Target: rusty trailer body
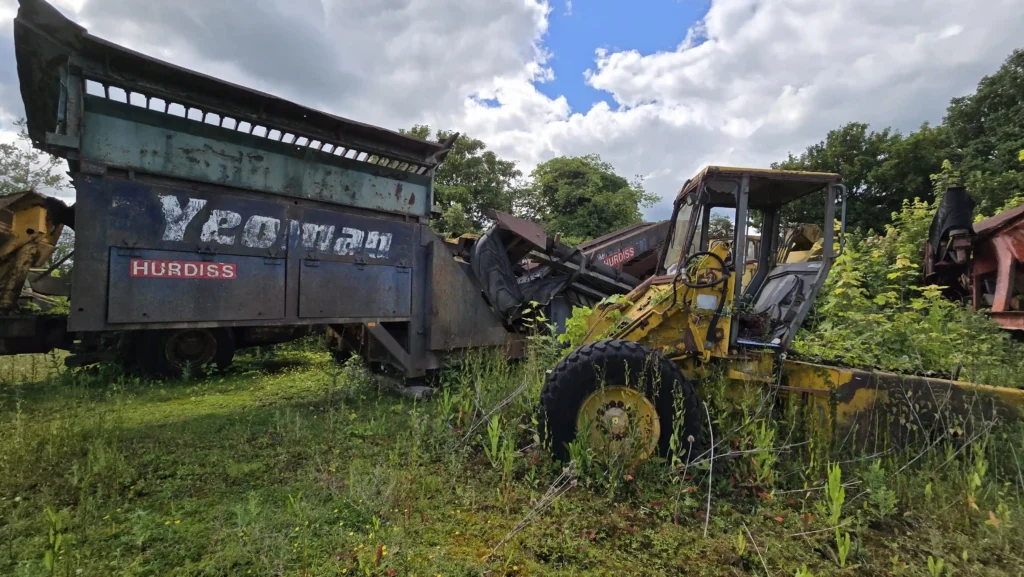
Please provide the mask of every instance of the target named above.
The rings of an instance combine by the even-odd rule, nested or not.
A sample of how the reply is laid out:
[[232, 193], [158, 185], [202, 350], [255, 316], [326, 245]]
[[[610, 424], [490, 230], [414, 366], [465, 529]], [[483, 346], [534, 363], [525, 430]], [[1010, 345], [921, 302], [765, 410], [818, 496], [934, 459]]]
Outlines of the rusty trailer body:
[[[67, 160], [77, 196], [72, 223], [76, 234], [70, 313], [60, 345], [90, 354], [107, 335], [130, 335], [131, 355], [140, 360], [157, 355], [156, 369], [172, 369], [182, 361], [226, 362], [236, 346], [285, 340], [323, 326], [361, 330], [362, 345], [414, 377], [440, 365], [450, 348], [514, 345], [515, 337], [483, 300], [470, 271], [429, 228], [433, 173], [454, 142], [435, 143], [331, 115], [144, 56], [93, 36], [41, 0], [23, 0], [15, 24], [15, 47], [29, 134], [35, 146]], [[25, 342], [54, 344], [38, 331], [54, 332], [52, 318], [46, 326], [10, 316], [2, 323]]]
[[974, 224], [973, 262], [971, 268], [971, 296], [975, 309], [988, 308], [994, 321], [1006, 330], [1019, 331], [1024, 335], [1024, 255], [1024, 206], [1019, 206]]
[[929, 238], [924, 248], [924, 275], [926, 280], [946, 287], [945, 292], [949, 298], [969, 303], [977, 310], [987, 310], [990, 317], [1004, 329], [1024, 336], [1024, 261], [1024, 206], [1013, 208], [972, 224], [974, 203], [964, 187], [950, 187], [944, 194], [932, 223]]
[[[22, 0], [15, 24], [15, 48], [30, 137], [36, 147], [67, 160], [78, 199], [73, 209], [49, 210], [53, 228], [68, 224], [76, 233], [67, 323], [6, 315], [0, 325], [0, 351], [32, 352], [61, 347], [76, 350], [75, 364], [100, 359], [112, 341], [150, 372], [177, 373], [190, 364], [228, 364], [236, 347], [284, 341], [324, 328], [335, 344], [415, 377], [442, 366], [448, 356], [470, 348], [503, 347], [514, 357], [522, 351], [522, 308], [531, 301], [547, 305], [560, 298], [596, 300], [633, 289], [639, 281], [548, 238], [538, 226], [506, 214], [475, 246], [471, 259], [430, 231], [434, 172], [458, 136], [440, 144], [335, 116], [147, 57], [89, 34], [42, 0]], [[513, 266], [528, 254], [546, 266], [543, 276]], [[26, 280], [6, 275], [13, 287], [20, 288]]]

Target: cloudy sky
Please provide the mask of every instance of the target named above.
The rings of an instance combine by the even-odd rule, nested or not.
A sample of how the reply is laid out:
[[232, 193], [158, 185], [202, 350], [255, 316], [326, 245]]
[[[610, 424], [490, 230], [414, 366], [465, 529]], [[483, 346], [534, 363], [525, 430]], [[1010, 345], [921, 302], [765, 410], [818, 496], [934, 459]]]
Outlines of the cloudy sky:
[[[518, 160], [525, 172], [551, 156], [599, 153], [624, 176], [643, 175], [647, 188], [665, 199], [646, 216], [663, 219], [676, 188], [702, 165], [713, 163], [764, 166], [821, 139], [828, 130], [853, 119], [912, 131], [924, 121], [939, 122], [949, 98], [971, 92], [983, 75], [993, 72], [1010, 51], [1024, 44], [1024, 0], [450, 0], [54, 0], [53, 4], [92, 33], [162, 59], [278, 95], [343, 116], [395, 129], [419, 123], [458, 130], [482, 139], [499, 154]], [[21, 113], [11, 36], [17, 0], [0, 0], [0, 131]]]

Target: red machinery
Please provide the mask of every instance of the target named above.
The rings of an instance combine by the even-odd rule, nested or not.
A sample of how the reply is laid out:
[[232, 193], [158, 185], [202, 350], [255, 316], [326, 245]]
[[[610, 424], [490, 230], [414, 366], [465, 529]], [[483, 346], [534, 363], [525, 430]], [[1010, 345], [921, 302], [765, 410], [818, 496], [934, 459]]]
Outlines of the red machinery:
[[970, 303], [975, 310], [988, 309], [992, 319], [1007, 331], [1024, 331], [1024, 269], [1019, 266], [1024, 259], [1024, 206], [1004, 211], [992, 217], [972, 224], [970, 219], [974, 204], [963, 187], [951, 187], [946, 193], [933, 220], [928, 242], [925, 248], [925, 280], [946, 286], [947, 296]]

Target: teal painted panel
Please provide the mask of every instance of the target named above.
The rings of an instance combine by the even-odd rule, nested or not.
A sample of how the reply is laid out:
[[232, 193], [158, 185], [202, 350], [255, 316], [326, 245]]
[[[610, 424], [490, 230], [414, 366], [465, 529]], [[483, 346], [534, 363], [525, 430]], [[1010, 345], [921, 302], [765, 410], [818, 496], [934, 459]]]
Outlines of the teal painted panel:
[[82, 159], [115, 167], [165, 176], [377, 210], [428, 217], [432, 201], [430, 175], [418, 175], [331, 155], [309, 147], [287, 144], [200, 122], [89, 96], [84, 117], [81, 150]]

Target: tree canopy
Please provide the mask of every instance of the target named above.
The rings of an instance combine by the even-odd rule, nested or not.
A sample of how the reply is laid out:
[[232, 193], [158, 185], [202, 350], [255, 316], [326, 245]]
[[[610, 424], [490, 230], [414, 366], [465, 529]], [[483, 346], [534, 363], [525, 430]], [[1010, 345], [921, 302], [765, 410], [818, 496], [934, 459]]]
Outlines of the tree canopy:
[[[850, 199], [847, 217], [850, 226], [856, 228], [879, 228], [891, 220], [891, 214], [901, 208], [903, 199], [932, 198], [930, 175], [936, 171], [946, 157], [949, 141], [946, 129], [923, 124], [918, 131], [906, 136], [889, 128], [873, 132], [866, 123], [852, 122], [828, 133], [825, 140], [810, 146], [800, 155], [791, 155], [784, 161], [772, 164], [773, 168], [840, 173], [849, 191]], [[813, 195], [789, 206], [784, 216], [791, 222], [819, 222], [824, 219], [821, 195]]]
[[660, 198], [645, 191], [638, 176], [632, 182], [615, 173], [614, 168], [594, 153], [586, 156], [553, 158], [537, 166], [532, 172], [530, 190], [540, 209], [540, 220], [548, 231], [561, 233], [570, 242], [581, 242], [642, 221], [641, 208], [652, 206]]
[[14, 124], [19, 130], [17, 141], [10, 143], [0, 143], [0, 197], [32, 189], [42, 192], [64, 189], [65, 179], [61, 170], [63, 162], [58, 158], [34, 149], [29, 138], [24, 120], [19, 120]]
[[[577, 243], [594, 238], [641, 220], [640, 207], [652, 206], [659, 198], [644, 191], [640, 178], [630, 181], [616, 174], [612, 166], [597, 155], [554, 158], [538, 165], [526, 179], [514, 161], [501, 158], [478, 139], [464, 135], [458, 139], [443, 163], [436, 169], [434, 182], [435, 204], [441, 214], [432, 221], [432, 227], [440, 234], [452, 237], [467, 233], [482, 233], [490, 223], [485, 212], [494, 209], [539, 222], [552, 234], [561, 233], [568, 243]], [[421, 138], [443, 141], [451, 135], [452, 131], [440, 130], [433, 133], [428, 126], [418, 125], [404, 133]]]
[[[501, 159], [480, 140], [467, 136], [460, 136], [445, 160], [435, 171], [434, 188], [434, 203], [441, 212], [441, 217], [433, 221], [433, 226], [439, 233], [454, 237], [465, 233], [482, 231], [486, 223], [485, 210], [494, 209], [515, 213], [523, 193], [521, 181], [522, 173], [513, 161]], [[430, 127], [418, 125], [405, 132], [420, 138], [430, 138]], [[444, 141], [451, 135], [451, 131], [438, 130], [433, 137], [438, 141]]]
[[709, 222], [708, 237], [712, 239], [732, 239], [735, 230], [734, 223], [734, 219], [722, 214], [712, 214]]

